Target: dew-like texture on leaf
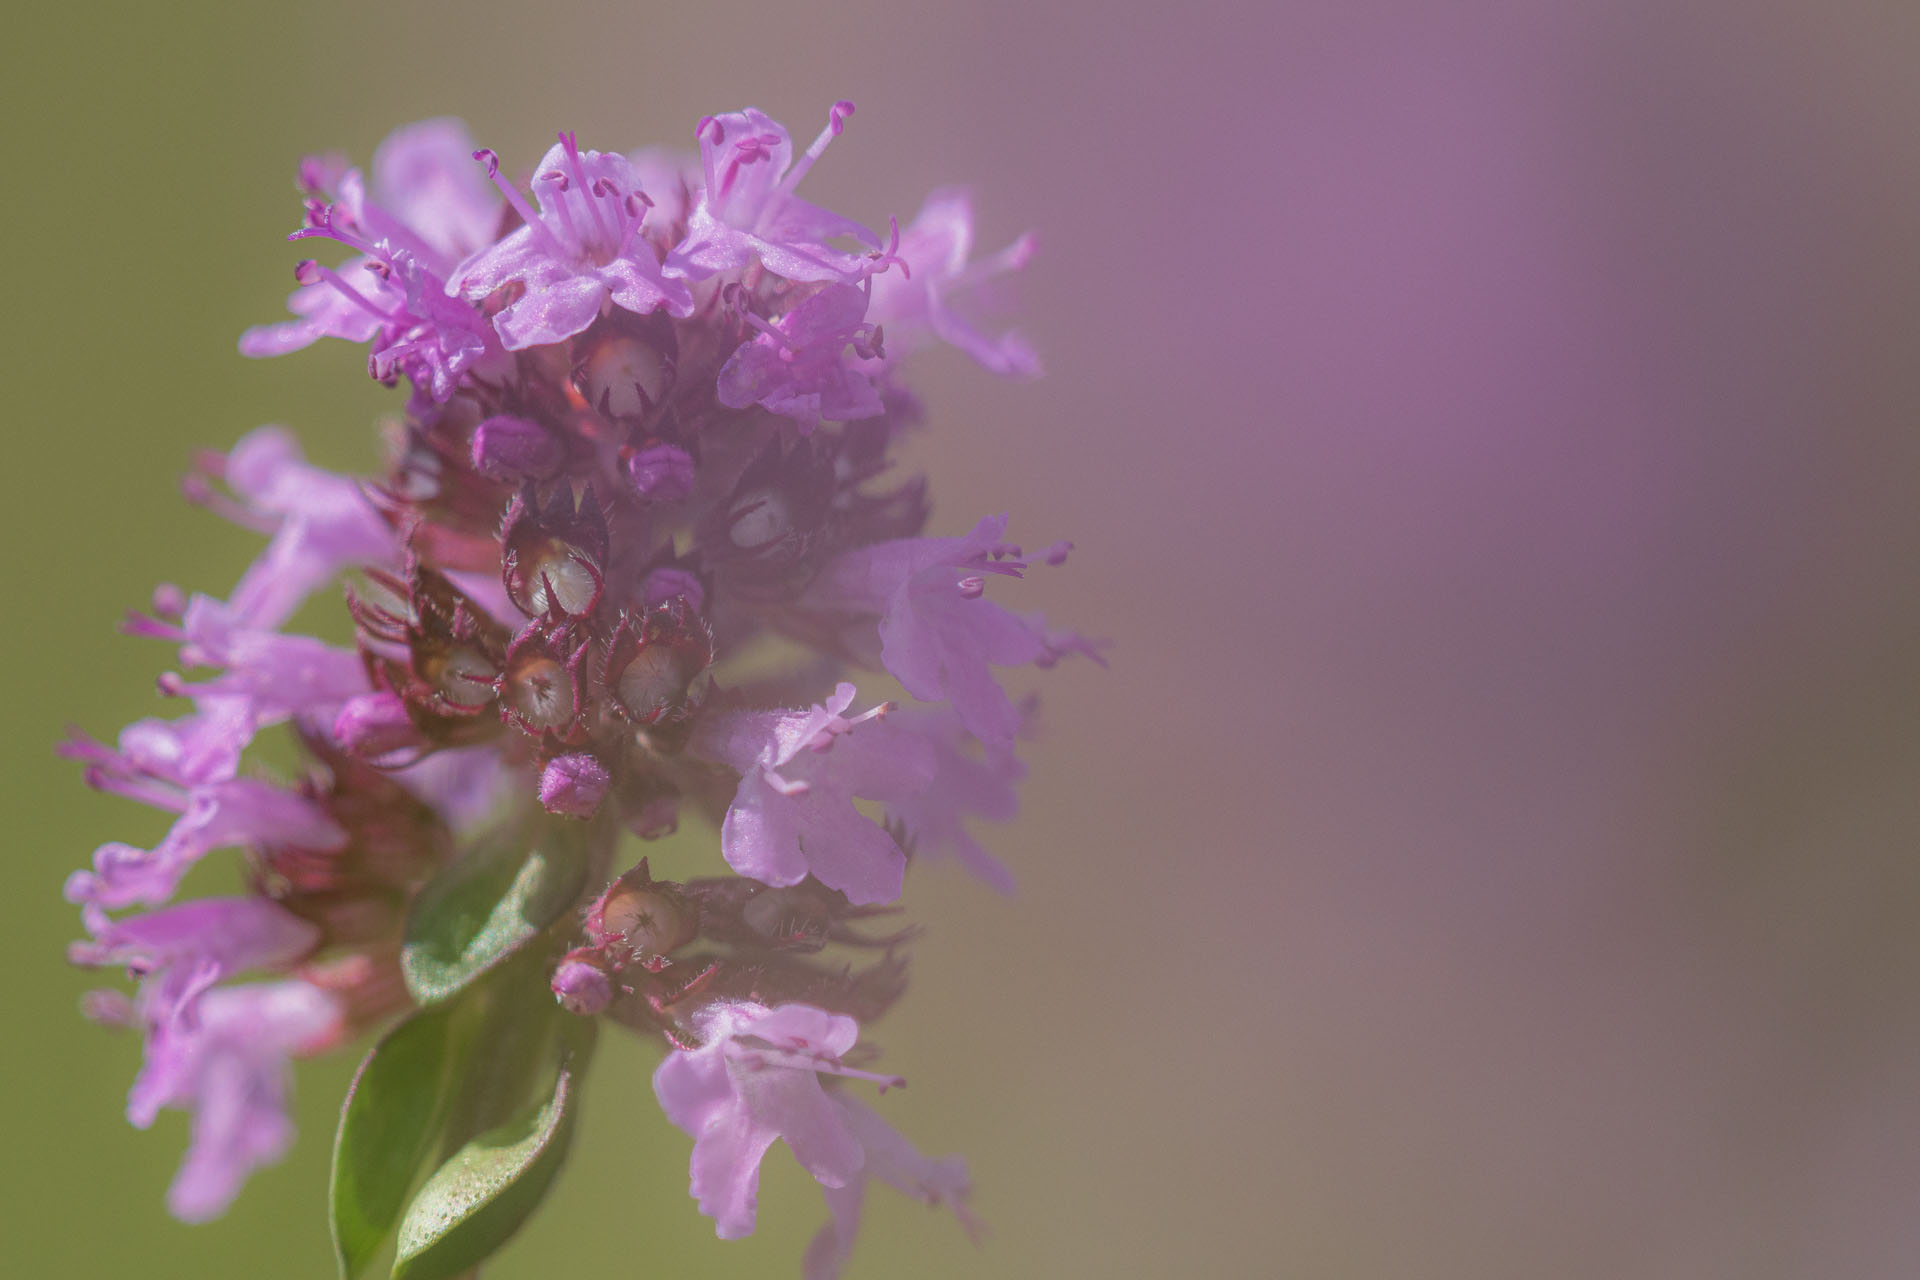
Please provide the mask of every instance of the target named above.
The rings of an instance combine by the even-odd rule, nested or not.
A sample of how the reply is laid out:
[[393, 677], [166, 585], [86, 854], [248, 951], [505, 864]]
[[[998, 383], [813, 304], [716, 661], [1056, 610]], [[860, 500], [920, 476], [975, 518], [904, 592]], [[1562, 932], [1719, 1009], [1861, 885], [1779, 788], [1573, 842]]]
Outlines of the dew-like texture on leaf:
[[445, 1000], [527, 944], [574, 905], [586, 880], [585, 833], [553, 824], [545, 827], [531, 852], [510, 841], [482, 844], [424, 888], [409, 917], [401, 962], [409, 992], [424, 1006]]
[[551, 1096], [514, 1120], [471, 1140], [430, 1176], [408, 1209], [400, 1227], [395, 1280], [439, 1280], [459, 1274], [490, 1256], [522, 1225], [545, 1197], [567, 1156], [579, 1107], [579, 1079], [591, 1050], [591, 1023], [574, 1023], [575, 1043], [564, 1049]]
[[332, 1235], [343, 1280], [349, 1280], [362, 1271], [401, 1219], [409, 1187], [427, 1157], [444, 1115], [453, 1037], [454, 1006], [444, 1005], [421, 1011], [394, 1028], [371, 1051], [360, 1066], [344, 1104], [334, 1151], [330, 1200]]

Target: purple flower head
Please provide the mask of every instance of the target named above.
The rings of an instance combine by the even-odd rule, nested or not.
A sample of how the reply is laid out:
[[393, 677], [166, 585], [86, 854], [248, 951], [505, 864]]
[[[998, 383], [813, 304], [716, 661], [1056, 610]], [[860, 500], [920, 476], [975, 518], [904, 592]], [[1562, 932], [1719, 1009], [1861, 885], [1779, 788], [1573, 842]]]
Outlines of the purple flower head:
[[1034, 239], [1026, 234], [998, 253], [969, 264], [973, 235], [971, 201], [963, 189], [949, 188], [932, 192], [894, 251], [912, 270], [875, 275], [869, 317], [892, 333], [896, 344], [918, 345], [926, 335], [964, 350], [986, 368], [1002, 376], [1031, 378], [1042, 372], [1036, 353], [1014, 332], [990, 338], [977, 324], [982, 312], [994, 309], [988, 281], [1023, 267], [1032, 256]]
[[669, 1120], [696, 1140], [691, 1161], [691, 1191], [702, 1212], [715, 1219], [717, 1235], [726, 1239], [748, 1236], [755, 1227], [760, 1162], [776, 1138], [785, 1140], [802, 1166], [825, 1187], [843, 1188], [858, 1177], [867, 1155], [846, 1114], [820, 1086], [822, 1073], [868, 1079], [886, 1088], [905, 1081], [847, 1068], [841, 1060], [859, 1040], [856, 1020], [803, 1004], [716, 1003], [702, 1013], [697, 1023], [702, 1047], [672, 1052], [654, 1073], [654, 1090]]
[[[805, 150], [757, 109], [701, 120], [697, 154], [583, 152], [568, 132], [518, 187], [450, 120], [396, 131], [363, 172], [329, 156], [301, 164], [302, 240], [325, 252], [299, 264], [290, 320], [247, 332], [243, 352], [275, 355], [332, 335], [366, 344], [370, 375], [402, 393], [383, 426], [384, 458], [364, 477], [320, 471], [278, 426], [197, 459], [185, 495], [266, 540], [237, 584], [162, 585], [124, 629], [177, 647], [160, 691], [190, 702], [179, 719], [131, 724], [112, 745], [75, 733], [60, 751], [84, 763], [88, 785], [163, 810], [171, 827], [151, 849], [111, 841], [65, 884], [87, 934], [69, 953], [79, 965], [126, 967], [136, 989], [88, 996], [92, 1016], [142, 1031], [145, 1057], [126, 1112], [141, 1127], [168, 1106], [191, 1112], [191, 1144], [169, 1203], [185, 1219], [214, 1217], [289, 1141], [290, 1062], [381, 1029], [342, 1118], [334, 1233], [349, 1271], [384, 1247], [362, 1193], [377, 1193], [400, 1271], [466, 1269], [548, 1190], [602, 1017], [657, 1043], [656, 1092], [670, 1120], [692, 1135], [691, 1193], [724, 1238], [753, 1230], [761, 1159], [782, 1138], [825, 1190], [832, 1216], [805, 1258], [808, 1280], [837, 1277], [852, 1249], [869, 1178], [968, 1218], [966, 1165], [924, 1156], [829, 1075], [900, 1083], [865, 1071], [859, 1033], [906, 995], [916, 925], [897, 916], [911, 850], [954, 857], [999, 889], [1012, 883], [969, 826], [1014, 815], [1022, 718], [992, 668], [1098, 653], [1097, 644], [984, 600], [989, 578], [1029, 567], [998, 516], [958, 538], [922, 538], [933, 503], [927, 477], [899, 474], [895, 446], [926, 414], [896, 355], [945, 339], [1006, 375], [1036, 372], [1031, 350], [993, 325], [987, 286], [1025, 262], [1030, 240], [976, 263], [966, 198], [937, 191], [906, 233], [889, 217], [886, 237], [799, 198], [799, 187], [854, 110], [840, 101]], [[487, 1060], [558, 1063], [533, 1146], [487, 1142]], [[670, 835], [683, 812], [719, 819], [714, 865], [656, 881], [645, 857], [608, 882], [620, 840]], [[889, 722], [890, 701], [855, 715], [849, 671], [887, 668], [925, 708]], [[350, 647], [289, 632], [345, 573]], [[385, 1141], [442, 1154], [404, 1210], [373, 1170], [405, 1155]], [[235, 896], [183, 899], [193, 867], [221, 849], [239, 850]], [[248, 748], [274, 724], [294, 757], [285, 785], [266, 780]], [[445, 1107], [414, 1107], [427, 1045], [454, 1090]], [[449, 1190], [476, 1212], [448, 1220]], [[1064, 542], [1031, 559], [1059, 564]]]
[[574, 134], [563, 133], [538, 166], [531, 184], [538, 207], [536, 212], [498, 172], [498, 160], [491, 151], [475, 152], [523, 220], [525, 225], [463, 262], [454, 273], [448, 292], [478, 302], [509, 282], [521, 282], [526, 292], [494, 316], [494, 327], [508, 351], [559, 342], [588, 329], [606, 302], [641, 316], [661, 308], [682, 317], [692, 311], [692, 297], [684, 281], [664, 276], [655, 250], [641, 233], [651, 205], [631, 164], [620, 154], [579, 150]]
[[1010, 752], [1020, 716], [989, 668], [1033, 663], [1048, 654], [1045, 636], [1032, 623], [983, 598], [985, 575], [1021, 576], [1026, 565], [1001, 539], [1008, 521], [1005, 515], [983, 519], [965, 537], [904, 539], [875, 544], [848, 552], [829, 564], [809, 591], [807, 601], [815, 607], [877, 616], [882, 664], [917, 700], [949, 702], [964, 726], [995, 754]]
[[722, 855], [735, 870], [771, 886], [794, 885], [810, 874], [858, 904], [891, 902], [899, 897], [907, 858], [893, 837], [854, 807], [854, 797], [891, 802], [923, 788], [934, 775], [933, 751], [926, 742], [880, 723], [886, 703], [850, 720], [841, 716], [855, 697], [854, 685], [841, 683], [827, 703], [803, 710], [743, 711], [717, 713], [703, 718], [690, 747], [697, 754], [740, 771], [742, 778], [722, 826]]
[[288, 1110], [290, 1087], [289, 1059], [329, 1048], [342, 1033], [342, 1008], [333, 996], [301, 980], [213, 989], [200, 997], [194, 1019], [155, 1019], [145, 999], [131, 1003], [113, 993], [98, 993], [88, 1004], [97, 1019], [147, 1027], [146, 1062], [130, 1093], [127, 1108], [128, 1120], [138, 1128], [149, 1128], [162, 1108], [184, 1109], [194, 1114], [188, 1151], [167, 1196], [170, 1211], [185, 1222], [215, 1219], [227, 1208], [252, 1170], [282, 1158], [296, 1136]]
[[194, 1017], [194, 1005], [202, 993], [229, 976], [255, 968], [285, 968], [309, 953], [320, 940], [320, 930], [266, 898], [248, 897], [202, 899], [114, 922], [91, 903], [82, 914], [93, 941], [70, 945], [69, 961], [89, 967], [123, 965], [142, 980], [142, 1007], [149, 1021], [158, 1027]]
[[1002, 893], [1013, 893], [1014, 879], [1004, 864], [987, 852], [969, 832], [965, 820], [976, 817], [998, 822], [1012, 821], [1018, 810], [1017, 784], [1025, 777], [1026, 769], [1011, 753], [984, 754], [975, 739], [949, 708], [902, 710], [889, 723], [926, 741], [934, 751], [935, 773], [929, 786], [888, 803], [886, 816], [903, 830], [917, 856], [947, 855], [958, 859], [969, 873]]
[[832, 1216], [811, 1241], [803, 1263], [803, 1280], [837, 1280], [850, 1256], [858, 1232], [868, 1179], [876, 1178], [926, 1205], [948, 1208], [976, 1242], [982, 1229], [965, 1204], [972, 1187], [966, 1164], [958, 1155], [934, 1159], [925, 1156], [866, 1104], [840, 1091], [828, 1098], [841, 1113], [844, 1124], [865, 1151], [861, 1175], [842, 1187], [822, 1187]]
[[877, 253], [881, 239], [869, 228], [803, 201], [793, 193], [800, 181], [842, 129], [855, 104], [841, 100], [830, 109], [828, 125], [796, 163], [788, 130], [754, 107], [703, 119], [697, 129], [704, 183], [684, 240], [667, 258], [668, 269], [696, 281], [743, 268], [756, 258], [771, 273], [796, 282], [859, 281], [874, 267], [870, 254], [833, 248], [829, 241], [848, 238]]
[[878, 416], [885, 408], [871, 381], [847, 356], [850, 345], [861, 358], [874, 358], [880, 353], [879, 329], [864, 322], [869, 298], [865, 287], [833, 283], [814, 293], [772, 324], [748, 312], [742, 313], [760, 334], [737, 349], [719, 373], [716, 395], [725, 406], [738, 409], [756, 404], [801, 423], [801, 435], [810, 435], [823, 420], [846, 421]]

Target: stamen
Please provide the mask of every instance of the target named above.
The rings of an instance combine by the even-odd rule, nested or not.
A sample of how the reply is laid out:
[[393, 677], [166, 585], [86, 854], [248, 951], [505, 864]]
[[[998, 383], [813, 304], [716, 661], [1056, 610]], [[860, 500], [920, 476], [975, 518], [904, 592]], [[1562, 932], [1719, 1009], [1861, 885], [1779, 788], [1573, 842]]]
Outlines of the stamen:
[[742, 300], [739, 309], [740, 317], [749, 325], [772, 340], [776, 344], [789, 356], [796, 354], [798, 350], [781, 330], [749, 309]]
[[775, 200], [769, 201], [769, 205], [790, 194], [835, 137], [843, 131], [845, 119], [853, 114], [856, 105], [850, 101], [842, 100], [834, 103], [830, 109], [828, 123], [800, 159], [793, 164], [773, 192]]
[[884, 1092], [888, 1088], [905, 1087], [905, 1077], [880, 1074], [846, 1066], [840, 1059], [831, 1055], [801, 1048], [790, 1049], [769, 1045], [765, 1047], [744, 1044], [738, 1039], [728, 1044], [729, 1056], [749, 1068], [776, 1067], [817, 1072], [873, 1082]]
[[636, 191], [623, 197], [621, 207], [632, 220], [626, 227], [621, 239], [619, 253], [624, 256], [631, 251], [633, 241], [640, 235], [648, 212], [654, 207], [654, 202], [642, 191]]
[[713, 116], [702, 117], [696, 128], [696, 141], [704, 144], [707, 140], [705, 136], [710, 125], [713, 135], [710, 147], [706, 145], [701, 146], [705, 185], [710, 197], [716, 193], [715, 156], [724, 141], [724, 126]]
[[531, 230], [534, 236], [543, 240], [555, 256], [564, 255], [564, 249], [514, 185], [501, 176], [497, 153], [486, 147], [473, 152], [473, 159], [485, 162], [487, 175], [501, 191], [509, 204]]
[[330, 285], [351, 301], [384, 322], [392, 322], [403, 317], [405, 313], [403, 309], [391, 311], [381, 308], [349, 284], [330, 268], [323, 267], [316, 261], [309, 259], [298, 264], [295, 273], [296, 280], [303, 285], [309, 286], [323, 282]]
[[874, 275], [884, 273], [891, 265], [898, 265], [904, 278], [911, 280], [911, 272], [909, 263], [897, 253], [900, 236], [897, 215], [889, 214], [890, 236], [886, 249], [869, 254], [873, 265], [868, 268], [866, 275], [869, 280]]
[[577, 143], [577, 135], [573, 130], [560, 133], [559, 138], [566, 152], [570, 169], [581, 189], [596, 230], [605, 239], [598, 242], [617, 245], [620, 238], [617, 227], [609, 229], [603, 219], [599, 203], [592, 197], [597, 194], [587, 176]]
[[805, 780], [789, 780], [770, 768], [762, 768], [762, 777], [777, 794], [787, 797], [797, 797], [807, 794], [811, 788]]
[[979, 598], [984, 594], [985, 581], [984, 577], [979, 575], [972, 575], [961, 578], [957, 584], [958, 593], [962, 598], [970, 600]]

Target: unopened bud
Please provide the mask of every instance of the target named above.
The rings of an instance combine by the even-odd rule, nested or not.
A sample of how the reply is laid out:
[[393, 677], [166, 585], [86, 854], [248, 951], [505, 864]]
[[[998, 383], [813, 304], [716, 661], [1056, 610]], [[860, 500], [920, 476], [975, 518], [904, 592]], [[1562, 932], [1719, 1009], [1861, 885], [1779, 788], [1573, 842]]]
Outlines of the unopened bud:
[[486, 419], [475, 428], [472, 439], [472, 461], [476, 470], [494, 479], [513, 482], [542, 478], [553, 473], [562, 461], [561, 448], [550, 432], [537, 423], [513, 416], [501, 415]]
[[655, 502], [672, 502], [684, 499], [692, 493], [694, 484], [694, 462], [687, 452], [669, 444], [655, 443], [636, 452], [628, 459], [628, 471], [635, 490], [640, 497]]
[[334, 723], [334, 737], [348, 752], [366, 759], [375, 759], [422, 746], [422, 739], [401, 698], [385, 690], [353, 696], [344, 703]]
[[557, 757], [548, 763], [542, 774], [539, 791], [542, 803], [547, 810], [559, 815], [588, 819], [597, 811], [610, 786], [610, 776], [604, 765], [591, 754], [576, 753]]
[[558, 1003], [569, 1012], [583, 1016], [592, 1016], [602, 1011], [611, 1003], [614, 988], [610, 977], [603, 969], [588, 961], [570, 956], [561, 961], [553, 975], [551, 987]]

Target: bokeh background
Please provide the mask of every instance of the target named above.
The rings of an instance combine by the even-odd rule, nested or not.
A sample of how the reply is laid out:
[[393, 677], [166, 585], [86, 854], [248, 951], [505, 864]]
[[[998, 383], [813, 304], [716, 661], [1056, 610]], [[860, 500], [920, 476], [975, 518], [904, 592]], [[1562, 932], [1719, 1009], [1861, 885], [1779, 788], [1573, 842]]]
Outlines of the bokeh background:
[[[323, 1202], [331, 1120], [352, 1063], [313, 1063], [300, 1078], [301, 1146], [214, 1226], [180, 1227], [161, 1208], [185, 1125], [133, 1132], [118, 1114], [138, 1047], [81, 1022], [60, 880], [103, 839], [156, 836], [153, 815], [89, 792], [50, 748], [70, 720], [100, 735], [159, 707], [151, 682], [171, 653], [113, 630], [159, 579], [224, 593], [253, 542], [174, 496], [190, 451], [283, 420], [329, 465], [369, 466], [377, 417], [396, 408], [343, 343], [256, 365], [233, 352], [241, 327], [277, 316], [291, 277], [295, 158], [332, 147], [362, 158], [398, 122], [453, 113], [521, 168], [564, 126], [606, 149], [690, 138], [700, 115], [754, 102], [808, 134], [834, 97], [862, 107], [808, 191], [864, 220], [910, 214], [933, 184], [975, 183], [989, 248], [1031, 226], [1043, 237], [1024, 308], [1050, 377], [1003, 387], [955, 356], [922, 364], [938, 428], [921, 447], [947, 530], [1007, 508], [1029, 544], [1071, 536], [1081, 550], [1017, 599], [1115, 641], [1111, 671], [1070, 664], [1048, 674], [1025, 817], [992, 837], [1022, 885], [1006, 902], [940, 866], [915, 875], [908, 905], [928, 925], [912, 997], [881, 1029], [891, 1063], [915, 1081], [892, 1113], [929, 1151], [966, 1150], [992, 1236], [976, 1251], [949, 1222], [877, 1193], [853, 1277], [1912, 1277], [1920, 1261], [1920, 76], [1920, 6], [1859, 0], [1603, 0], [1188, 3], [540, 3], [237, 5], [18, 5], [4, 21], [5, 563], [6, 1010], [0, 1203], [11, 1275], [328, 1277]], [[620, 1043], [597, 1063], [585, 1136], [565, 1185], [489, 1276], [792, 1276], [822, 1206], [783, 1151], [770, 1160], [759, 1237], [721, 1245], [685, 1194], [686, 1144], [655, 1113], [647, 1050]]]

